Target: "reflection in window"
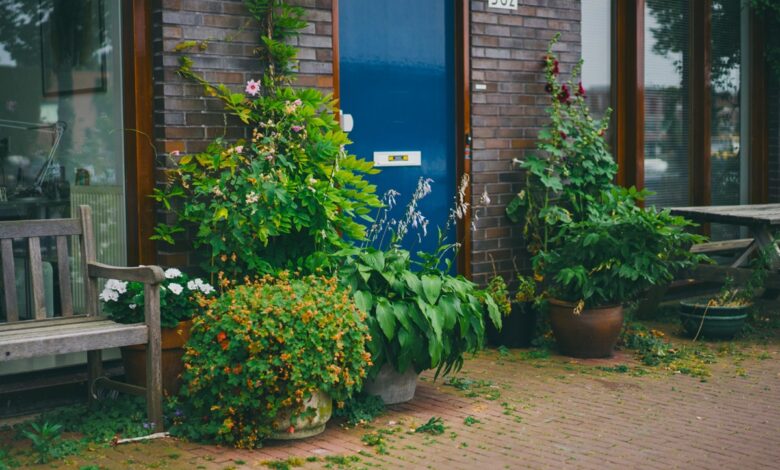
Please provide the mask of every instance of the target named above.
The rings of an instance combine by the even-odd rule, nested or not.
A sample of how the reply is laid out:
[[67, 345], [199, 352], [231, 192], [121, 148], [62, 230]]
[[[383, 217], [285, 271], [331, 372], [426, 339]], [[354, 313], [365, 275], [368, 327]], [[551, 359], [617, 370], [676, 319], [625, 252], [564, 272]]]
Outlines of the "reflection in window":
[[582, 57], [584, 61], [582, 71], [582, 83], [586, 90], [586, 101], [594, 117], [602, 117], [605, 110], [610, 107], [611, 87], [611, 0], [584, 0], [581, 5], [581, 37]]
[[[18, 0], [0, 2], [0, 220], [70, 217], [79, 204], [92, 205], [99, 260], [120, 265], [126, 264], [126, 247], [122, 105], [121, 38], [120, 0]], [[81, 294], [74, 285], [74, 298], [78, 304]], [[20, 271], [18, 281], [23, 283], [27, 274]], [[19, 256], [23, 256], [23, 247], [15, 247]]]
[[644, 147], [645, 187], [656, 194], [648, 198], [648, 204], [666, 207], [689, 205], [688, 132], [689, 99], [688, 82], [690, 63], [688, 48], [689, 28], [688, 0], [647, 0], [644, 21], [645, 54], [644, 77], [645, 86], [644, 109]]
[[[743, 182], [741, 163], [743, 156], [740, 144], [741, 109], [740, 105], [741, 77], [741, 22], [742, 8], [739, 0], [712, 0], [712, 36], [711, 40], [712, 52], [711, 77], [712, 87], [711, 114], [711, 200], [713, 205], [740, 204], [742, 189], [747, 187]], [[739, 238], [739, 229], [735, 227], [712, 225], [712, 238]]]

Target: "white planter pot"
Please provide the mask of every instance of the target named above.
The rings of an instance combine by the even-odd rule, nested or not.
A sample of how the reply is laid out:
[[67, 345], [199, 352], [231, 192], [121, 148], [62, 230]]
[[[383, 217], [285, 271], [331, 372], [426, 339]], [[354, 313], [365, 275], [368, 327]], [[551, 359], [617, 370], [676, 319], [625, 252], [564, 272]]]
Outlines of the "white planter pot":
[[404, 373], [399, 373], [389, 364], [384, 364], [374, 379], [366, 382], [365, 391], [370, 394], [380, 396], [386, 405], [395, 404], [410, 401], [414, 396], [417, 383], [418, 374], [413, 367], [408, 368]]
[[[317, 410], [313, 416], [308, 416], [298, 417], [291, 420], [291, 411], [287, 410], [280, 412], [280, 418], [279, 422], [270, 438], [276, 440], [290, 440], [301, 439], [317, 435], [325, 431], [326, 423], [331, 418], [333, 405], [331, 397], [323, 391], [316, 391], [309, 399], [304, 402], [305, 408]], [[290, 432], [291, 426], [295, 432]]]

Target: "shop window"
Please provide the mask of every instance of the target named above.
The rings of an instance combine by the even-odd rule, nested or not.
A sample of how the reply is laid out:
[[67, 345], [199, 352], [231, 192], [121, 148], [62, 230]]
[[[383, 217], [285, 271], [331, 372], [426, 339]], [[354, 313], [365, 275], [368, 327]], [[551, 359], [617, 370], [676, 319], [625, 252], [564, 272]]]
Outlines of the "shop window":
[[[123, 133], [121, 35], [120, 0], [19, 0], [0, 3], [0, 220], [71, 217], [79, 204], [90, 204], [93, 210], [99, 261], [125, 266], [126, 247]], [[47, 280], [47, 299], [57, 299], [55, 282]], [[26, 275], [21, 262], [17, 282], [24, 289]], [[75, 299], [78, 304], [81, 286], [73, 286]], [[25, 309], [30, 301], [20, 294], [20, 305]], [[24, 247], [14, 246], [21, 261]], [[52, 259], [45, 270], [51, 270]]]

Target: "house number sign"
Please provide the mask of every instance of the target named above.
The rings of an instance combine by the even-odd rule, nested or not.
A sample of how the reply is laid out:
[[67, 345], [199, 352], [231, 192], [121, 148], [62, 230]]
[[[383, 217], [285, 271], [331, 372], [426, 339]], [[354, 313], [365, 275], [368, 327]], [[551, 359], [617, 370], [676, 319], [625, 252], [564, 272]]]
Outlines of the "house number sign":
[[518, 0], [488, 0], [488, 8], [494, 8], [505, 9], [516, 10], [517, 6]]

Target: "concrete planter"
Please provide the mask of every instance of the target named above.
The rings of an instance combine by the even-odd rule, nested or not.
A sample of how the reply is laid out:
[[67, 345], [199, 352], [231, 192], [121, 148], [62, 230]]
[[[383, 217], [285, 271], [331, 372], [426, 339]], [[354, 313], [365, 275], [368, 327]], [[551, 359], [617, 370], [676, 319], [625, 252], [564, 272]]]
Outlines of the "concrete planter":
[[290, 419], [292, 414], [290, 410], [285, 410], [280, 413], [279, 422], [274, 431], [269, 438], [275, 440], [292, 440], [301, 439], [317, 435], [321, 433], [325, 430], [327, 421], [331, 418], [333, 405], [331, 397], [327, 393], [317, 390], [309, 399], [304, 402], [306, 408], [315, 410], [314, 415], [308, 416], [302, 416]]
[[384, 364], [375, 378], [366, 382], [365, 390], [368, 394], [380, 396], [386, 405], [403, 403], [411, 400], [414, 396], [416, 388], [418, 374], [412, 366], [403, 373], [397, 372], [393, 366], [389, 364]]

